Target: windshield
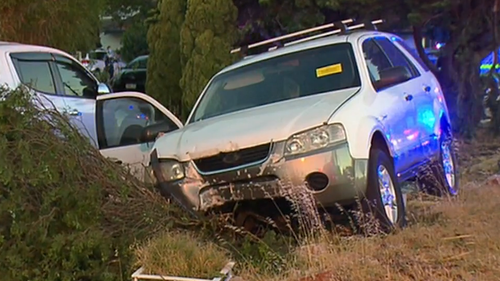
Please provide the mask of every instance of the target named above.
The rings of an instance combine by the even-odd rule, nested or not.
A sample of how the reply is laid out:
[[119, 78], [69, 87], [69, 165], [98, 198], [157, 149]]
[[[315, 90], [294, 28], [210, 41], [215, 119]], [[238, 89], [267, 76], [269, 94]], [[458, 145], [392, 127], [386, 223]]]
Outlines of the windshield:
[[148, 57], [140, 57], [136, 58], [130, 62], [129, 63], [125, 68], [130, 69], [147, 69]]
[[338, 44], [321, 47], [288, 54], [251, 64], [219, 75], [213, 79], [190, 119], [190, 123], [225, 114], [278, 102], [322, 93], [360, 86], [360, 79], [351, 44], [346, 42]]

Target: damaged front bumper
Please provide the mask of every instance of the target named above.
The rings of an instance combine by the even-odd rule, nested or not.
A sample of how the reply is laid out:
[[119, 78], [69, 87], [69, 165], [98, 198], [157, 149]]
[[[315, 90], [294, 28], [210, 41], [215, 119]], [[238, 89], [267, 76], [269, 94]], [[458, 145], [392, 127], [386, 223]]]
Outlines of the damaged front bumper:
[[290, 158], [281, 157], [285, 142], [272, 143], [269, 156], [261, 162], [216, 172], [206, 173], [201, 172], [193, 161], [182, 163], [185, 173], [185, 178], [175, 181], [168, 181], [162, 180], [160, 164], [162, 160], [158, 159], [156, 151], [152, 151], [151, 160], [152, 169], [157, 180], [156, 185], [164, 196], [171, 197], [190, 210], [203, 212], [213, 208], [240, 201], [273, 198], [285, 198], [289, 193], [291, 187], [304, 186], [312, 193], [318, 204], [324, 207], [354, 203], [357, 198], [362, 198], [366, 190], [368, 159], [355, 159], [351, 157], [347, 142], [308, 154]]

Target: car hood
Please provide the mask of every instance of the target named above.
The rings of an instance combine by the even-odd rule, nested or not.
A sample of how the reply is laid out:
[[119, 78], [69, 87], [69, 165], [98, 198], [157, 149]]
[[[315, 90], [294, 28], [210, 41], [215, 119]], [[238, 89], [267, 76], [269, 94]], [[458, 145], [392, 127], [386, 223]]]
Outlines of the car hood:
[[322, 124], [328, 121], [329, 117], [348, 99], [357, 92], [359, 88], [348, 89], [305, 97], [271, 104], [219, 116], [189, 124], [183, 128], [160, 137], [156, 142], [154, 146], [160, 158], [172, 158], [183, 161], [215, 155], [222, 152], [228, 152], [265, 143], [284, 140], [294, 134]]

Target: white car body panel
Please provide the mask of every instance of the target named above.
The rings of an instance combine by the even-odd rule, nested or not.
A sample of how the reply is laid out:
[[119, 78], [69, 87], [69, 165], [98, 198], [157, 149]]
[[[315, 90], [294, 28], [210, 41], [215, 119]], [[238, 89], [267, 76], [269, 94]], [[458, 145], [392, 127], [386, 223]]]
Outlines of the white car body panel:
[[[140, 179], [144, 179], [144, 167], [148, 165], [150, 161], [150, 154], [153, 143], [150, 142], [110, 148], [100, 149], [102, 155], [116, 161], [117, 160], [128, 166], [136, 177]], [[118, 100], [122, 98], [137, 98], [145, 101], [155, 107], [174, 122], [179, 128], [184, 127], [182, 123], [176, 116], [154, 99], [145, 94], [137, 92], [121, 92], [119, 93], [115, 93], [97, 96], [97, 101], [102, 101], [116, 99]]]
[[[255, 108], [240, 111], [200, 121], [189, 125], [183, 130], [181, 135], [176, 134], [174, 138], [178, 138], [177, 153], [166, 157], [174, 157], [180, 161], [187, 161], [193, 158], [199, 158], [205, 155], [216, 154], [220, 152], [232, 151], [272, 141], [280, 141], [285, 140], [293, 134], [319, 125], [328, 121], [332, 111], [357, 92], [359, 88], [352, 88], [343, 90], [294, 99], [275, 104], [271, 104]], [[168, 134], [156, 141], [155, 147], [161, 148], [158, 151], [159, 155], [163, 155], [163, 147], [171, 147], [170, 142], [174, 135]], [[259, 136], [273, 136], [273, 139], [255, 139]], [[231, 128], [231, 135], [226, 134], [227, 128]]]

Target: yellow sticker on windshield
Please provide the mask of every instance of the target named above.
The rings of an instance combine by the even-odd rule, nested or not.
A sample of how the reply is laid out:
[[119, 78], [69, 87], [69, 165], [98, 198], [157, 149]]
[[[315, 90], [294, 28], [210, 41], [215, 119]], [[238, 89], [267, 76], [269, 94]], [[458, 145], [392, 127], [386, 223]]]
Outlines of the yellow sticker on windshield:
[[339, 64], [335, 64], [319, 68], [316, 69], [316, 76], [319, 78], [325, 76], [341, 73], [342, 71], [342, 64], [338, 63]]

